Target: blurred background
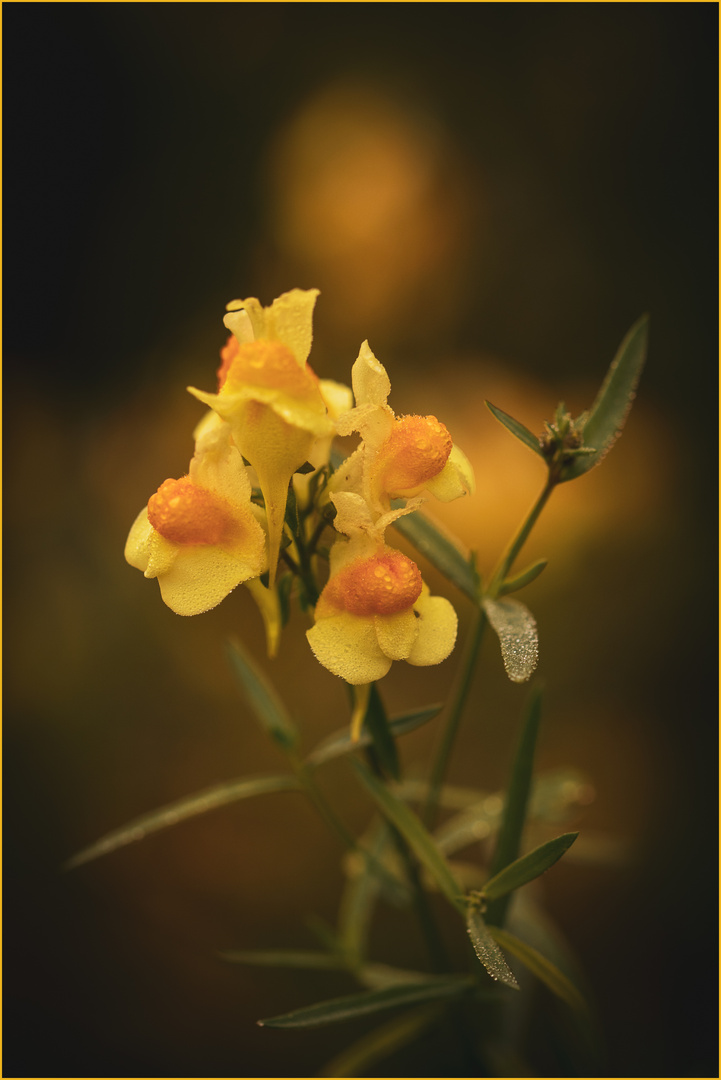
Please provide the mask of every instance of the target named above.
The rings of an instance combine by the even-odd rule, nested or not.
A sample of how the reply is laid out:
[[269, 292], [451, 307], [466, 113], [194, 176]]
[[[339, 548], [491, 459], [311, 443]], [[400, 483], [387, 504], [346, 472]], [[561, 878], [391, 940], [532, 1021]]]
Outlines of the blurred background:
[[[595, 864], [582, 847], [543, 879], [543, 900], [581, 959], [598, 1007], [608, 1051], [591, 1076], [717, 1076], [716, 404], [717, 400], [717, 6], [706, 4], [8, 4], [4, 6], [5, 861], [5, 1076], [313, 1076], [364, 1024], [301, 1033], [261, 1030], [255, 1020], [353, 989], [342, 976], [229, 967], [217, 949], [315, 945], [306, 917], [334, 919], [342, 881], [338, 846], [298, 795], [265, 796], [194, 820], [68, 874], [60, 866], [76, 850], [141, 813], [222, 780], [285, 768], [243, 707], [222, 655], [225, 636], [237, 631], [284, 690], [311, 746], [348, 720], [343, 686], [309, 657], [300, 615], [292, 620], [278, 661], [264, 659], [260, 618], [242, 589], [209, 614], [186, 621], [162, 606], [157, 587], [122, 560], [129, 524], [161, 482], [186, 471], [200, 409], [185, 385], [213, 389], [225, 301], [253, 294], [266, 304], [286, 289], [319, 287], [312, 365], [320, 375], [346, 381], [363, 338], [389, 370], [395, 411], [437, 414], [475, 464], [476, 498], [434, 510], [490, 568], [543, 483], [543, 466], [492, 419], [485, 397], [539, 432], [560, 399], [576, 414], [590, 404], [623, 334], [645, 310], [651, 313], [650, 359], [624, 436], [602, 467], [555, 493], [522, 559], [549, 557], [549, 568], [524, 596], [539, 622], [545, 699], [538, 768], [578, 767], [595, 793], [576, 821], [611, 857]], [[494, 642], [488, 641], [452, 766], [453, 780], [493, 791], [504, 784], [527, 690], [507, 683]], [[390, 713], [446, 698], [459, 657], [430, 670], [396, 664], [381, 686]], [[417, 1054], [388, 1059], [378, 1075], [460, 1075], [440, 1034]], [[326, 767], [321, 782], [352, 828], [363, 829], [371, 811], [341, 762]], [[534, 1076], [576, 1075], [539, 1028], [524, 1050]], [[376, 959], [421, 963], [392, 920], [378, 931]], [[432, 724], [403, 740], [406, 767], [427, 763], [440, 729]], [[469, 604], [449, 587], [464, 632]]]

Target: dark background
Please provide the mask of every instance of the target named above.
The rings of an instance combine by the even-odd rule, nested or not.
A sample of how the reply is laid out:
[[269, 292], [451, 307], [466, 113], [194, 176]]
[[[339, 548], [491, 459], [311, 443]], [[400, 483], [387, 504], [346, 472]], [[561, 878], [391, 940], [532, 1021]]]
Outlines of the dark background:
[[[221, 652], [225, 633], [242, 628], [263, 664], [259, 620], [243, 590], [198, 620], [179, 620], [121, 555], [133, 517], [163, 479], [185, 472], [198, 410], [185, 385], [211, 388], [227, 299], [319, 286], [313, 368], [344, 381], [365, 336], [391, 373], [395, 410], [438, 413], [473, 460], [480, 487], [473, 506], [448, 508], [446, 518], [489, 567], [540, 486], [539, 466], [482, 408], [486, 396], [538, 431], [560, 397], [576, 412], [588, 405], [624, 332], [643, 311], [651, 312], [651, 353], [627, 432], [603, 468], [557, 492], [526, 552], [552, 561], [527, 598], [539, 621], [546, 700], [538, 766], [578, 765], [597, 791], [580, 827], [624, 841], [627, 859], [601, 866], [568, 859], [543, 881], [547, 904], [580, 956], [597, 1000], [608, 1051], [596, 1075], [708, 1076], [717, 1074], [716, 412], [717, 392], [717, 6], [710, 4], [4, 4], [5, 884], [5, 1076], [311, 1076], [361, 1028], [305, 1033], [259, 1030], [255, 1019], [352, 989], [342, 978], [224, 967], [216, 949], [314, 944], [304, 920], [312, 910], [332, 921], [339, 893], [338, 847], [295, 796], [267, 797], [201, 818], [67, 875], [59, 867], [71, 853], [137, 814], [223, 779], [283, 768], [239, 703]], [[454, 763], [454, 780], [491, 789], [503, 784], [524, 691], [508, 684], [489, 646]], [[342, 688], [309, 659], [298, 617], [272, 671], [305, 724], [307, 747], [347, 719]], [[382, 686], [391, 712], [446, 695], [456, 657], [422, 673], [397, 664]], [[431, 1044], [418, 1056], [390, 1058], [377, 1072], [454, 1075], [446, 1046]], [[354, 827], [363, 828], [369, 810], [339, 763], [323, 781]], [[538, 1075], [574, 1075], [536, 1033], [528, 1054]], [[428, 760], [435, 733], [424, 729], [403, 743], [406, 763]], [[469, 611], [455, 594], [463, 630]]]

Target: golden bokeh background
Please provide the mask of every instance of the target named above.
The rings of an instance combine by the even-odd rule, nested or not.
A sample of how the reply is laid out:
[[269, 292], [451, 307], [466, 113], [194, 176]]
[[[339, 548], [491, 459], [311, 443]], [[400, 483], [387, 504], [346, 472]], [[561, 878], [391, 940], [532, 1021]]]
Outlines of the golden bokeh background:
[[[556, 491], [523, 556], [551, 561], [524, 597], [539, 621], [545, 702], [538, 768], [579, 767], [596, 793], [577, 821], [615, 856], [596, 866], [579, 852], [544, 878], [543, 897], [581, 958], [596, 997], [607, 1046], [604, 1075], [711, 1075], [716, 1057], [716, 357], [716, 9], [714, 5], [289, 4], [5, 5], [5, 81], [5, 1075], [311, 1076], [363, 1026], [308, 1033], [259, 1030], [255, 1019], [352, 989], [344, 976], [228, 967], [218, 949], [313, 945], [308, 915], [334, 919], [340, 888], [339, 847], [297, 795], [264, 796], [183, 825], [67, 875], [59, 867], [74, 851], [138, 814], [224, 779], [284, 769], [240, 701], [222, 651], [226, 636], [237, 631], [277, 682], [302, 724], [307, 748], [348, 720], [344, 688], [309, 656], [300, 614], [291, 620], [278, 661], [264, 659], [260, 619], [244, 589], [196, 620], [179, 619], [121, 555], [130, 522], [162, 480], [186, 471], [199, 407], [184, 386], [212, 388], [226, 300], [255, 294], [266, 304], [289, 287], [320, 287], [311, 364], [320, 375], [344, 381], [365, 337], [390, 373], [395, 412], [435, 413], [475, 465], [476, 497], [431, 510], [491, 567], [544, 481], [542, 465], [491, 418], [487, 398], [538, 432], [560, 399], [576, 414], [589, 405], [622, 336], [643, 311], [651, 312], [651, 355], [625, 435], [601, 469]], [[456, 782], [496, 790], [506, 777], [525, 691], [506, 682], [493, 641], [487, 642], [451, 771]], [[459, 656], [432, 670], [397, 664], [381, 686], [390, 713], [447, 697]], [[451, 1047], [440, 1036], [377, 1070], [459, 1076]], [[370, 810], [341, 761], [323, 771], [323, 786], [353, 828], [362, 828]], [[423, 962], [391, 916], [377, 932], [377, 957], [409, 965]], [[536, 1029], [527, 1051], [536, 1075], [576, 1075]], [[409, 768], [429, 760], [439, 728], [431, 724], [403, 740], [403, 760]], [[451, 589], [465, 631], [469, 605]]]

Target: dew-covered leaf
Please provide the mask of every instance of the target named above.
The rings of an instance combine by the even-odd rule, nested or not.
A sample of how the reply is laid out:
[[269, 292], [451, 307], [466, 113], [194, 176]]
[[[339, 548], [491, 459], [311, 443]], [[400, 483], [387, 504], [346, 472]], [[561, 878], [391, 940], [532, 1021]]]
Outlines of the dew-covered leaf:
[[299, 733], [285, 706], [273, 686], [237, 638], [230, 638], [227, 643], [227, 653], [231, 667], [246, 701], [260, 725], [279, 745], [286, 749], [293, 749], [298, 743]]
[[577, 456], [568, 464], [564, 466], [560, 477], [561, 483], [573, 479], [588, 471], [600, 462], [612, 446], [620, 434], [635, 396], [636, 389], [645, 360], [647, 349], [649, 322], [648, 316], [644, 315], [629, 330], [612, 362], [583, 429], [583, 439], [586, 446], [594, 448], [595, 453]]
[[479, 960], [493, 979], [515, 989], [519, 989], [517, 981], [509, 967], [498, 945], [494, 939], [484, 921], [479, 906], [472, 904], [468, 906], [467, 917], [467, 930], [477, 956]]
[[[353, 742], [347, 724], [344, 728], [324, 738], [306, 758], [306, 764], [316, 766], [371, 744], [371, 734], [364, 727], [357, 742]], [[439, 714], [443, 707], [442, 703], [410, 711], [389, 720], [389, 730], [394, 738], [410, 732], [426, 723]]]
[[494, 600], [488, 598], [483, 601], [483, 606], [490, 623], [499, 638], [504, 665], [509, 678], [515, 682], [523, 682], [528, 680], [538, 664], [538, 634], [535, 619], [526, 606], [516, 599], [506, 598]]
[[109, 833], [71, 858], [65, 865], [65, 869], [71, 869], [144, 838], [153, 833], [172, 826], [180, 822], [236, 801], [262, 794], [288, 790], [300, 790], [300, 785], [294, 776], [271, 775], [230, 781], [211, 787], [194, 795], [182, 798], [134, 819], [125, 825]]
[[563, 834], [541, 845], [506, 866], [487, 881], [482, 890], [485, 898], [490, 901], [497, 900], [538, 877], [553, 865], [568, 849], [578, 836], [577, 832]]
[[360, 1017], [399, 1006], [412, 1005], [460, 996], [472, 987], [472, 979], [463, 975], [437, 976], [423, 983], [415, 982], [405, 986], [396, 986], [340, 997], [257, 1022], [261, 1026], [283, 1028], [300, 1028], [325, 1025]]
[[541, 457], [544, 457], [538, 437], [536, 436], [527, 428], [522, 423], [488, 401], [485, 402], [487, 406], [496, 419], [526, 446]]
[[443, 893], [458, 910], [465, 914], [465, 906], [460, 896], [461, 891], [442, 853], [416, 813], [393, 793], [388, 786], [376, 778], [371, 771], [358, 760], [352, 758], [351, 763], [356, 773], [383, 813], [401, 833], [416, 855], [434, 879]]
[[534, 974], [557, 996], [563, 1000], [574, 1010], [583, 1014], [588, 1014], [587, 1003], [577, 988], [559, 968], [534, 948], [501, 928], [491, 926], [490, 931], [497, 943], [518, 959]]

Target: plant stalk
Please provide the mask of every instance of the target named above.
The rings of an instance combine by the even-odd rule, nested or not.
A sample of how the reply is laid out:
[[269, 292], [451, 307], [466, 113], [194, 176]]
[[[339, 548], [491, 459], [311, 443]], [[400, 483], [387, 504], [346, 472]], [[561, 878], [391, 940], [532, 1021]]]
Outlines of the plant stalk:
[[[471, 633], [467, 643], [459, 675], [453, 695], [446, 725], [431, 772], [428, 791], [422, 814], [423, 821], [428, 828], [432, 828], [437, 817], [440, 795], [463, 712], [470, 690], [479, 650], [487, 622], [481, 599], [481, 605], [477, 611]], [[555, 475], [550, 471], [543, 489], [515, 535], [506, 548], [484, 592], [486, 598], [495, 599], [504, 581], [527, 539], [558, 481]]]

